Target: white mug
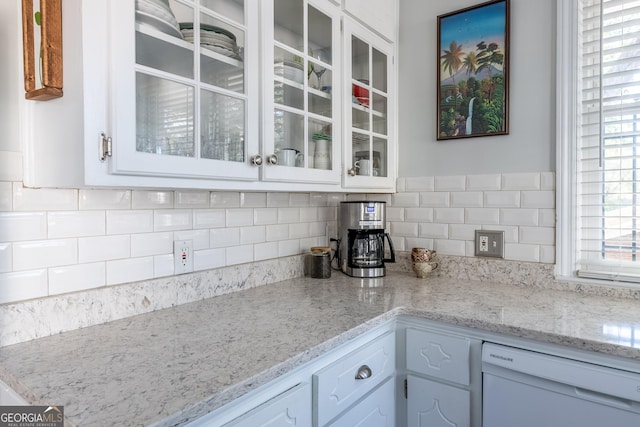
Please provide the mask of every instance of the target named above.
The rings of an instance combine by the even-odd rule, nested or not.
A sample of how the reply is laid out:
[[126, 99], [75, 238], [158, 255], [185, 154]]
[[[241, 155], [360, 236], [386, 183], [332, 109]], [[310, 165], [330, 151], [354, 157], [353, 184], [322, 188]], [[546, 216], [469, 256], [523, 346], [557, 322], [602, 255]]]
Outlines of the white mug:
[[281, 149], [277, 156], [279, 165], [288, 166], [296, 166], [296, 161], [302, 158], [303, 154], [298, 151], [299, 150], [287, 148], [285, 149]]
[[371, 164], [369, 159], [362, 159], [355, 162], [354, 165], [357, 170], [357, 174], [360, 175], [370, 175], [370, 166]]

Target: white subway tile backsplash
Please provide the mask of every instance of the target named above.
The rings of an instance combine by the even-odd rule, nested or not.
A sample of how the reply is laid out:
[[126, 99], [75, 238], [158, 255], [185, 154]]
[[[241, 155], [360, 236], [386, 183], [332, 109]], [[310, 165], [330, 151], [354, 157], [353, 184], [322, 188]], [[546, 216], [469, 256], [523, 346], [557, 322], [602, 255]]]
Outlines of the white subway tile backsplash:
[[466, 191], [466, 176], [435, 176], [434, 191]]
[[236, 209], [226, 209], [226, 227], [235, 227], [250, 226], [254, 225], [253, 222], [253, 209], [245, 209], [240, 208]]
[[426, 193], [420, 193], [420, 207], [450, 207], [450, 192], [430, 192]]
[[470, 175], [466, 177], [466, 191], [496, 191], [501, 189], [501, 174], [487, 174], [485, 175]]
[[420, 193], [414, 192], [409, 193], [396, 193], [392, 195], [391, 205], [395, 207], [420, 207]]
[[413, 192], [434, 191], [435, 185], [435, 178], [431, 176], [432, 177], [405, 177], [405, 184], [406, 192]]
[[210, 230], [210, 247], [213, 248], [227, 247], [241, 244], [240, 243], [240, 228], [222, 228], [220, 229], [214, 229]]
[[390, 225], [390, 231], [391, 235], [398, 236], [417, 237], [419, 228], [417, 223], [403, 222], [391, 222]]
[[133, 282], [150, 279], [154, 277], [154, 257], [133, 258], [111, 261], [106, 262], [106, 269], [107, 285], [113, 285]]
[[434, 242], [434, 248], [439, 254], [446, 255], [461, 256], [465, 256], [466, 252], [466, 242], [462, 240], [452, 240], [436, 239]]
[[0, 304], [36, 298], [44, 297], [48, 295], [47, 269], [39, 269], [30, 271], [6, 273], [0, 274]]
[[153, 210], [154, 218], [154, 231], [165, 231], [188, 230], [193, 228], [193, 211], [189, 209], [166, 209], [162, 210]]
[[465, 192], [450, 192], [450, 206], [453, 207], [478, 208], [483, 208], [483, 193], [475, 191], [469, 191]]
[[266, 228], [266, 240], [270, 242], [273, 241], [277, 241], [284, 240], [288, 239], [289, 235], [289, 224], [279, 224], [277, 225], [271, 225]]
[[107, 211], [106, 214], [107, 234], [113, 235], [116, 234], [125, 234], [150, 232], [154, 231], [154, 212], [151, 210], [124, 210], [122, 211]]
[[522, 191], [522, 208], [555, 208], [555, 191]]
[[539, 262], [544, 263], [548, 263], [552, 264], [555, 263], [555, 246], [553, 245], [540, 245], [540, 258]]
[[316, 237], [325, 236], [328, 228], [326, 223], [324, 222], [311, 222], [313, 223], [308, 223], [308, 227], [309, 227], [308, 231], [310, 237]]
[[300, 242], [297, 240], [284, 240], [278, 242], [278, 253], [280, 257], [290, 256], [295, 255], [300, 253]]
[[311, 193], [310, 196], [309, 206], [314, 207], [327, 207], [328, 205], [328, 195], [325, 193]]
[[386, 211], [386, 219], [388, 222], [391, 221], [404, 221], [406, 217], [405, 213], [406, 209], [407, 208], [398, 208], [391, 206], [387, 206]]
[[175, 192], [175, 208], [200, 209], [205, 209], [209, 207], [210, 198], [209, 196], [209, 192], [205, 191], [184, 191], [180, 190]]
[[13, 243], [13, 271], [33, 270], [48, 267], [75, 264], [78, 262], [78, 243], [76, 239], [51, 239], [47, 240], [20, 242]]
[[195, 209], [193, 212], [194, 217], [193, 222], [193, 229], [221, 228], [226, 226], [226, 210], [222, 209]]
[[309, 222], [318, 221], [322, 210], [316, 207], [304, 207], [300, 208], [300, 221], [303, 222]]
[[540, 173], [510, 173], [508, 174], [502, 174], [502, 190], [540, 190]]
[[551, 172], [545, 172], [541, 173], [541, 182], [540, 189], [543, 190], [555, 190], [555, 173]]
[[556, 214], [555, 209], [538, 209], [539, 216], [538, 225], [541, 226], [555, 227], [556, 223]]
[[12, 244], [8, 243], [0, 243], [0, 273], [12, 272]]
[[[210, 231], [206, 229], [199, 229], [195, 230], [189, 230], [177, 231], [173, 232], [173, 241], [186, 240], [191, 240], [193, 243], [193, 251], [197, 250], [206, 249], [210, 247]], [[173, 252], [173, 249], [170, 251]]]
[[465, 241], [465, 256], [470, 257], [474, 257], [475, 255], [475, 242], [473, 241]]
[[139, 191], [137, 190], [132, 192], [132, 209], [169, 209], [174, 207], [174, 193], [170, 191]]
[[309, 206], [310, 204], [310, 198], [309, 193], [290, 193], [290, 205], [288, 206], [294, 207], [298, 207]]
[[505, 259], [517, 261], [538, 262], [540, 261], [540, 249], [539, 245], [523, 244], [505, 243], [505, 249], [504, 251]]
[[344, 194], [334, 193], [330, 193], [328, 194], [327, 195], [327, 206], [333, 206], [335, 207], [339, 206], [340, 202], [345, 201], [346, 199]]
[[[433, 249], [434, 245], [434, 240], [429, 238], [414, 238], [406, 237], [405, 242], [406, 246], [405, 251], [409, 251], [413, 248], [422, 248]], [[397, 242], [393, 239], [394, 244]]]
[[520, 207], [520, 191], [489, 191], [484, 193], [484, 207], [494, 208], [498, 208], [502, 207], [507, 208], [515, 208]]
[[78, 190], [72, 189], [38, 189], [24, 188], [20, 182], [13, 182], [13, 211], [59, 211], [74, 210], [78, 209]]
[[479, 229], [487, 230], [504, 231], [504, 243], [518, 243], [519, 239], [519, 226], [499, 225], [485, 225]]
[[264, 243], [254, 244], [254, 257], [255, 261], [259, 261], [264, 260], [276, 258], [278, 257], [278, 242], [266, 242]]
[[226, 265], [233, 265], [242, 264], [254, 261], [253, 254], [253, 245], [245, 245], [239, 246], [229, 247], [225, 249], [226, 259]]
[[131, 235], [131, 257], [140, 257], [154, 255], [169, 254], [173, 253], [173, 245], [174, 237], [172, 232], [160, 232], [156, 233], [149, 233], [135, 234]]
[[131, 209], [132, 203], [132, 190], [127, 190], [80, 189], [79, 192], [79, 210], [108, 210]]
[[278, 208], [278, 224], [291, 223], [296, 223], [300, 221], [300, 208], [290, 207], [292, 208]]
[[[193, 257], [194, 271], [201, 271], [226, 266], [226, 252], [227, 248], [215, 248], [213, 249], [208, 249], [198, 250], [193, 252]], [[171, 262], [173, 265], [173, 256]]]
[[449, 224], [448, 238], [454, 240], [475, 240], [475, 230], [479, 228], [475, 225], [461, 224]]
[[520, 226], [519, 229], [519, 243], [523, 243], [545, 245], [551, 245], [555, 244], [555, 228], [549, 227], [534, 227]]
[[265, 226], [253, 226], [249, 227], [240, 227], [240, 244], [243, 245], [266, 242], [266, 230]]
[[194, 271], [200, 271], [210, 269], [223, 267], [223, 266], [227, 265], [226, 260], [226, 252], [225, 248], [216, 248], [218, 249], [213, 249], [194, 251]]
[[289, 202], [290, 198], [288, 193], [267, 193], [267, 207], [273, 207], [278, 208], [285, 207], [289, 207]]
[[60, 211], [58, 212], [49, 212], [47, 217], [48, 223], [48, 238], [82, 237], [91, 236], [104, 235], [106, 230], [106, 220], [104, 211], [70, 211], [66, 212]]
[[236, 192], [210, 192], [210, 207], [215, 208], [240, 208], [240, 193]]
[[124, 259], [130, 257], [131, 253], [130, 235], [114, 235], [112, 236], [86, 237], [78, 239], [78, 259], [79, 263], [87, 263], [119, 259]]
[[45, 239], [47, 236], [47, 216], [45, 212], [0, 212], [0, 242], [7, 242], [29, 240], [34, 240]]
[[7, 211], [7, 212], [12, 210], [12, 183], [7, 181], [0, 181], [0, 212]]
[[[164, 254], [162, 255], [158, 255], [153, 257], [154, 272], [154, 278], [165, 277], [174, 275], [174, 258], [173, 254]], [[194, 264], [195, 262], [195, 255], [194, 257]]]
[[436, 239], [444, 239], [448, 238], [449, 226], [448, 224], [437, 224], [423, 223], [419, 225], [419, 237], [425, 238]]
[[439, 223], [456, 223], [456, 224], [465, 222], [465, 208], [434, 208], [434, 222]]
[[49, 294], [53, 295], [101, 287], [106, 285], [106, 265], [103, 261], [98, 263], [80, 264], [50, 268], [48, 272], [49, 288]]
[[465, 223], [472, 224], [500, 224], [500, 210], [497, 208], [465, 208]]
[[500, 225], [511, 225], [534, 226], [538, 225], [538, 209], [512, 209], [507, 208], [503, 209], [500, 209]]
[[255, 225], [266, 225], [277, 224], [278, 214], [278, 208], [257, 208], [252, 211], [254, 211], [254, 216], [253, 221]]
[[309, 230], [309, 223], [295, 223], [293, 224], [289, 224], [289, 239], [302, 239], [310, 237]]
[[240, 193], [240, 207], [245, 208], [267, 208], [267, 197], [266, 193]]
[[434, 214], [433, 212], [433, 208], [404, 208], [405, 216], [405, 220], [409, 222], [433, 222], [433, 218]]

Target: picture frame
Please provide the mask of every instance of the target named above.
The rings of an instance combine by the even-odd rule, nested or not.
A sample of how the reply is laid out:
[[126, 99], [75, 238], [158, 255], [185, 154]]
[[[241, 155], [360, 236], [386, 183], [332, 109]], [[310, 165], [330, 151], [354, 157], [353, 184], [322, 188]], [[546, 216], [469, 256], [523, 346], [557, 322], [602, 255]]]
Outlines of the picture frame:
[[459, 139], [484, 136], [505, 135], [509, 134], [509, 50], [510, 0], [492, 0], [487, 2], [437, 16], [437, 64], [437, 140]]
[[63, 68], [62, 45], [62, 0], [22, 0], [23, 54], [24, 80], [25, 98], [31, 100], [45, 101], [63, 96]]

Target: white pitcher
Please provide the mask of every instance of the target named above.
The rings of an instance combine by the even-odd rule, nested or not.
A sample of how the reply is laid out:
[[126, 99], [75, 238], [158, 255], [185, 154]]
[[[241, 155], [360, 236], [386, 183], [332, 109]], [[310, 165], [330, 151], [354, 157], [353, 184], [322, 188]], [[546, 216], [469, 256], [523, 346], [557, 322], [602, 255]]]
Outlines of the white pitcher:
[[317, 169], [331, 169], [331, 162], [330, 141], [322, 139], [315, 140], [314, 166]]

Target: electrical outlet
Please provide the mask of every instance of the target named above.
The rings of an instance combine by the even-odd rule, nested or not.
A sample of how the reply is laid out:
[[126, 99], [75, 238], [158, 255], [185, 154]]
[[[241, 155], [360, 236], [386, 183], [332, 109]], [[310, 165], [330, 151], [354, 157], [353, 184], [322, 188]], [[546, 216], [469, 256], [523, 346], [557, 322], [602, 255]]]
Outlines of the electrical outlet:
[[475, 256], [487, 257], [504, 258], [504, 231], [476, 230], [475, 233]]
[[193, 240], [185, 240], [183, 241], [174, 241], [174, 273], [175, 275], [191, 272], [193, 271]]

